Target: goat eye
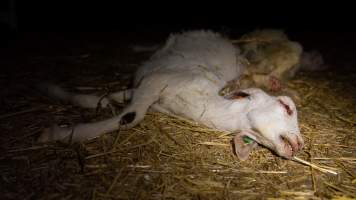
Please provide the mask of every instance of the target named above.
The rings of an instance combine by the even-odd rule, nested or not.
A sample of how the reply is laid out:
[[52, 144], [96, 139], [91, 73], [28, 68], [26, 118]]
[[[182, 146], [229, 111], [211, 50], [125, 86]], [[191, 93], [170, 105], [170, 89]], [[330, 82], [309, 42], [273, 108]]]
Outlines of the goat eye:
[[250, 96], [250, 94], [247, 94], [249, 93], [238, 91], [240, 92], [236, 92], [232, 94], [232, 98], [235, 99], [242, 99]]
[[289, 116], [290, 116], [294, 113], [293, 112], [289, 105], [282, 101], [283, 100], [278, 100], [279, 102], [284, 108]]
[[235, 98], [240, 99], [238, 98], [243, 98], [251, 96], [250, 95], [250, 94], [243, 92], [239, 91], [241, 92], [238, 92], [234, 94]]
[[231, 94], [225, 96], [224, 98], [232, 100], [233, 99], [240, 99], [249, 98], [250, 96], [250, 94], [240, 91], [236, 92], [235, 92]]

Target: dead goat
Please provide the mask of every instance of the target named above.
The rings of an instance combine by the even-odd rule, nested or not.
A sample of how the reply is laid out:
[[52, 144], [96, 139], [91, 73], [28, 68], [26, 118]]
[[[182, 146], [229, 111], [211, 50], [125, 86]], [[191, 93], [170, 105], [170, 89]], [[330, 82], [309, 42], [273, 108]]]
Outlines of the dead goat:
[[[284, 96], [274, 97], [257, 88], [238, 89], [225, 96], [218, 95], [219, 91], [230, 81], [235, 79], [243, 74], [246, 67], [237, 61], [240, 54], [240, 49], [235, 47], [230, 41], [219, 34], [209, 31], [190, 31], [177, 34], [173, 34], [169, 37], [164, 46], [154, 53], [150, 59], [139, 67], [135, 75], [134, 88], [109, 95], [108, 98], [119, 102], [123, 101], [124, 96], [129, 97], [131, 101], [118, 116], [98, 122], [78, 124], [72, 127], [62, 128], [55, 126], [47, 130], [40, 136], [39, 141], [43, 142], [70, 138], [75, 141], [81, 141], [99, 136], [98, 135], [120, 129], [130, 129], [142, 121], [148, 109], [174, 116], [178, 116], [190, 119], [204, 125], [218, 130], [237, 133], [233, 140], [237, 156], [242, 160], [247, 159], [250, 152], [258, 143], [272, 150], [281, 156], [289, 159], [303, 148], [303, 140], [299, 130], [296, 106], [290, 97]], [[98, 99], [96, 95], [86, 95], [75, 99], [76, 94], [66, 92], [59, 87], [47, 85], [43, 87], [52, 95], [86, 107], [96, 107]], [[243, 139], [248, 136], [253, 141], [246, 144]], [[105, 103], [109, 100], [105, 98]]]

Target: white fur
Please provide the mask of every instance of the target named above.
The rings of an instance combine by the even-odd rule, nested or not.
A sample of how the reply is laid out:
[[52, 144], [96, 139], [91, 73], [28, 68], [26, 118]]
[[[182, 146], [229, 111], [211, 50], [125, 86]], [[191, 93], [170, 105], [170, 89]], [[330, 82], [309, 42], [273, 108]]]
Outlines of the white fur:
[[[138, 69], [134, 81], [136, 86], [133, 90], [131, 103], [127, 106], [119, 116], [95, 123], [79, 124], [71, 128], [61, 128], [55, 127], [41, 135], [40, 141], [58, 140], [71, 136], [73, 140], [82, 140], [98, 136], [104, 133], [119, 129], [119, 122], [129, 113], [137, 114], [132, 122], [120, 128], [131, 128], [140, 122], [149, 108], [168, 114], [188, 118], [212, 128], [230, 132], [245, 131], [247, 135], [257, 142], [274, 150], [281, 156], [288, 157], [292, 154], [280, 137], [282, 135], [296, 143], [301, 145], [296, 151], [300, 150], [303, 141], [299, 132], [296, 109], [292, 100], [287, 97], [271, 97], [260, 89], [254, 88], [242, 90], [250, 96], [239, 99], [227, 99], [218, 95], [219, 90], [224, 87], [227, 82], [237, 78], [242, 74], [244, 67], [237, 62], [237, 56], [241, 52], [227, 40], [220, 35], [209, 31], [194, 31], [170, 36], [165, 45], [160, 49], [146, 62]], [[293, 111], [293, 115], [288, 115], [285, 109], [281, 104], [279, 100], [283, 101]], [[116, 100], [120, 100], [121, 91], [110, 96]]]

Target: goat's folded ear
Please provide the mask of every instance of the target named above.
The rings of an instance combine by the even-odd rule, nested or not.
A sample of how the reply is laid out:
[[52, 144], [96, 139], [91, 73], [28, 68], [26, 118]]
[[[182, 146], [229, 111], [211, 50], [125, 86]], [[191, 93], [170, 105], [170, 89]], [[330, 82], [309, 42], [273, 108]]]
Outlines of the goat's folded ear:
[[238, 158], [242, 161], [244, 161], [248, 159], [249, 155], [253, 149], [257, 146], [257, 142], [253, 140], [247, 136], [246, 132], [243, 131], [239, 133], [233, 138], [233, 143], [235, 152]]

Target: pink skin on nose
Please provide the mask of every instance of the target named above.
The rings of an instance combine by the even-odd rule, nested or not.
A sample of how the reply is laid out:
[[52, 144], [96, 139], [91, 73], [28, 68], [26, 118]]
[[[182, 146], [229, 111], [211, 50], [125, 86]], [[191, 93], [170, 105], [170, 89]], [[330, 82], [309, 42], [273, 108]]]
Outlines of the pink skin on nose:
[[287, 134], [285, 135], [281, 135], [280, 137], [283, 144], [283, 152], [285, 153], [285, 157], [290, 158], [293, 156], [303, 148], [303, 142], [297, 135], [293, 134]]

